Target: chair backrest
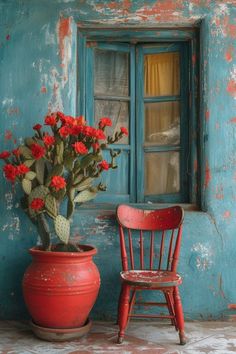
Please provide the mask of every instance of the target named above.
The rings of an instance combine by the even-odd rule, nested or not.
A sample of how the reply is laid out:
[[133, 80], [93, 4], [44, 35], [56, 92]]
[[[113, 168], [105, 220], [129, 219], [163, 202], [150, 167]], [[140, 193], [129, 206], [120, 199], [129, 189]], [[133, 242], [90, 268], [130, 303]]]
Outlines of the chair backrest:
[[[182, 225], [184, 217], [184, 210], [179, 206], [175, 206], [162, 209], [151, 210], [134, 208], [127, 205], [119, 205], [116, 212], [119, 228], [121, 252], [122, 266], [124, 271], [131, 269], [170, 270], [176, 272], [179, 256], [182, 233]], [[137, 247], [139, 252], [134, 252]]]

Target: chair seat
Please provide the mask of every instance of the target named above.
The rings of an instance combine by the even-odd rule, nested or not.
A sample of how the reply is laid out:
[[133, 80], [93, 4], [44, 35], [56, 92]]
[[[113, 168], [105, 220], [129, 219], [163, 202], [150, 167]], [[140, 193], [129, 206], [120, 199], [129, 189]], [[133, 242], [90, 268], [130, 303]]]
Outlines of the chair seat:
[[179, 274], [169, 271], [162, 271], [140, 270], [130, 270], [128, 271], [121, 271], [120, 275], [123, 281], [130, 285], [137, 286], [144, 286], [148, 288], [154, 288], [171, 287], [176, 286], [182, 283], [182, 280]]

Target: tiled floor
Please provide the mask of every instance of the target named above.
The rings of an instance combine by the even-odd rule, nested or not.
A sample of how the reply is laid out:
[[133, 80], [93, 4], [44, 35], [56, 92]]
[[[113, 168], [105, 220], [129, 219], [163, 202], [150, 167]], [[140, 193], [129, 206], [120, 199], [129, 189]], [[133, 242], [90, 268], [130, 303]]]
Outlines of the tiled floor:
[[42, 341], [34, 337], [27, 323], [7, 321], [0, 321], [0, 354], [88, 354], [92, 353], [97, 354], [110, 354], [114, 353], [125, 354], [141, 353], [160, 354], [166, 353], [171, 354], [184, 353], [197, 354], [206, 353], [227, 354], [236, 353], [236, 322], [186, 322], [186, 332], [188, 339], [188, 343], [184, 346], [178, 345], [178, 336], [173, 327], [162, 322], [131, 322], [127, 330], [127, 334], [124, 341], [121, 345], [116, 344], [117, 332], [117, 325], [107, 322], [97, 322], [93, 323], [90, 333], [76, 341], [59, 343]]

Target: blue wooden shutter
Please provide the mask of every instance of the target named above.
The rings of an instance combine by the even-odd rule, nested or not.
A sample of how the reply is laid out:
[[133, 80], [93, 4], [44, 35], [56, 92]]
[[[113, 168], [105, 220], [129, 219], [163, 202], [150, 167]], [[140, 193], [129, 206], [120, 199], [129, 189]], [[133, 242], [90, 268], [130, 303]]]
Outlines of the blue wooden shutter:
[[[128, 119], [129, 123], [129, 140], [127, 144], [118, 144], [110, 146], [116, 151], [120, 149], [121, 153], [116, 160], [118, 168], [113, 170], [104, 171], [101, 180], [107, 187], [107, 191], [99, 193], [95, 201], [100, 202], [114, 202], [118, 203], [125, 202], [131, 202], [135, 201], [135, 191], [136, 185], [134, 175], [134, 163], [135, 141], [134, 143], [135, 133], [134, 120], [135, 114], [134, 110], [135, 106], [135, 82], [134, 84], [135, 67], [134, 46], [127, 44], [116, 44], [87, 42], [86, 57], [86, 83], [85, 88], [86, 114], [86, 118], [89, 124], [94, 125], [95, 121], [95, 102], [101, 101], [108, 102], [127, 102], [129, 109], [129, 115]], [[109, 95], [102, 94], [102, 95], [95, 94], [94, 80], [95, 76], [94, 67], [95, 69], [95, 51], [100, 49], [107, 52], [108, 54], [112, 52], [123, 53], [127, 53], [129, 58], [128, 64], [129, 66], [129, 93], [127, 97], [113, 95], [109, 94]], [[109, 161], [109, 157], [110, 155], [108, 150], [104, 150], [104, 158]], [[119, 61], [114, 63], [116, 70], [119, 70]]]
[[[188, 115], [189, 107], [189, 71], [188, 48], [187, 43], [180, 43], [180, 44], [139, 45], [137, 47], [136, 70], [136, 118], [137, 140], [136, 148], [137, 160], [137, 202], [179, 202], [189, 202], [189, 178], [188, 174], [189, 132], [189, 119]], [[172, 101], [180, 102], [180, 143], [174, 146], [168, 145], [160, 145], [144, 146], [144, 107], [145, 103], [165, 102], [174, 102]], [[166, 53], [164, 52], [179, 52], [180, 60], [180, 91], [179, 95], [144, 97], [144, 55], [147, 54]], [[180, 187], [178, 193], [145, 195], [144, 186], [145, 173], [144, 162], [144, 155], [150, 153], [156, 153], [169, 152], [171, 151], [179, 153], [180, 169]], [[152, 173], [154, 173], [156, 177], [156, 183], [158, 183], [158, 170], [157, 166], [153, 165]]]

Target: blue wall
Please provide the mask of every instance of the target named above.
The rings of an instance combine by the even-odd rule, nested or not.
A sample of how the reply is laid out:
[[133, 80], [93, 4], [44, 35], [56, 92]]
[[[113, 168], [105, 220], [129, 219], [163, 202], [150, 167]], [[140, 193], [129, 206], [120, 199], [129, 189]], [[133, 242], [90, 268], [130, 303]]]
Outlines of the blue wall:
[[[25, 135], [32, 133], [31, 126], [37, 122], [41, 122], [48, 110], [60, 110], [73, 115], [76, 110], [76, 23], [94, 23], [98, 25], [126, 26], [133, 25], [142, 27], [175, 25], [190, 26], [202, 20], [202, 32], [201, 95], [202, 107], [199, 118], [201, 122], [202, 176], [201, 194], [204, 211], [186, 211], [181, 258], [179, 269], [184, 279], [181, 291], [186, 318], [197, 319], [220, 318], [225, 314], [228, 303], [236, 303], [236, 278], [235, 274], [236, 256], [236, 111], [236, 23], [236, 1], [189, 0], [137, 1], [122, 0], [116, 1], [30, 0], [0, 0], [0, 151], [12, 148], [21, 142]], [[0, 190], [0, 227], [1, 231], [0, 264], [0, 318], [19, 318], [27, 316], [21, 293], [21, 281], [24, 270], [31, 260], [26, 250], [37, 242], [37, 233], [19, 207], [19, 191], [13, 189], [3, 178], [1, 173]], [[108, 319], [115, 316], [119, 287], [119, 278], [120, 260], [117, 230], [114, 218], [114, 207], [88, 209], [84, 207], [77, 211], [74, 220], [73, 236], [84, 235], [82, 241], [97, 246], [99, 252], [95, 260], [101, 272], [102, 284], [101, 291], [93, 312], [96, 318]]]

